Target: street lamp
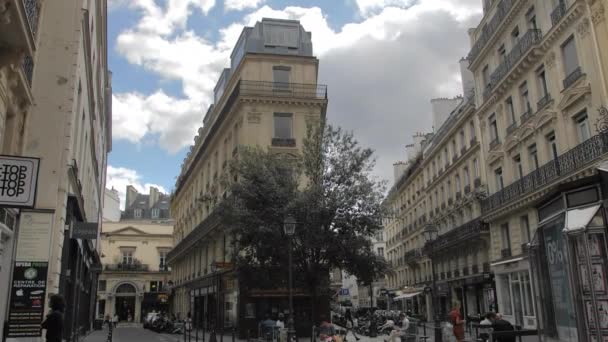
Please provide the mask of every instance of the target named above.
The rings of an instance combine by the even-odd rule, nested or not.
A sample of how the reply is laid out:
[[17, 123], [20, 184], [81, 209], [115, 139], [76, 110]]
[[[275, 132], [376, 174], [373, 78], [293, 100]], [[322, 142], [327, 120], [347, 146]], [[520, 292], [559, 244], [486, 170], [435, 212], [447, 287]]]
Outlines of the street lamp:
[[442, 340], [441, 321], [439, 307], [439, 298], [437, 295], [436, 278], [434, 264], [433, 259], [434, 249], [434, 245], [435, 241], [438, 237], [438, 230], [435, 225], [430, 224], [425, 227], [423, 233], [424, 237], [430, 250], [429, 254], [431, 261], [432, 285], [432, 303], [434, 310], [434, 316], [435, 326], [434, 328], [435, 342], [441, 342]]
[[289, 271], [288, 269], [289, 279], [289, 308], [288, 331], [288, 342], [295, 342], [296, 334], [294, 325], [293, 306], [293, 289], [292, 266], [292, 242], [296, 227], [297, 222], [293, 216], [289, 215], [290, 216], [285, 217], [283, 225], [285, 235], [289, 237], [288, 255]]
[[[215, 321], [212, 328], [213, 329], [210, 336], [210, 342], [217, 342], [216, 334], [216, 330], [218, 326], [220, 318], [220, 287], [219, 274], [215, 274], [218, 270], [217, 264], [214, 260], [211, 264], [211, 271], [213, 275], [214, 273], [216, 285], [216, 314]], [[223, 330], [220, 335], [220, 339], [223, 340]]]

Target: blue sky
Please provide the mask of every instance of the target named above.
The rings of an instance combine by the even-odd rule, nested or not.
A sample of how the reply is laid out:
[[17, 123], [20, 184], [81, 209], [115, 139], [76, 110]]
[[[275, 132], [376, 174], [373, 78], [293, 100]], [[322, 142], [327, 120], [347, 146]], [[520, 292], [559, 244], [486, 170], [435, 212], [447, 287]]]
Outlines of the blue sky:
[[320, 61], [320, 82], [328, 84], [330, 101], [328, 116], [330, 121], [353, 131], [361, 143], [375, 149], [378, 162], [375, 173], [378, 177], [391, 180], [392, 163], [404, 158], [403, 147], [416, 131], [430, 131], [430, 99], [434, 97], [455, 96], [461, 94], [458, 60], [469, 51], [466, 29], [477, 24], [482, 0], [109, 0], [108, 54], [113, 86], [113, 149], [109, 156], [107, 187], [115, 187], [123, 195], [126, 184], [133, 184], [142, 192], [152, 184], [170, 192], [180, 171], [180, 166], [211, 101], [212, 90], [222, 68], [228, 65], [230, 52], [244, 25], [250, 26], [263, 17], [298, 19], [307, 30], [312, 32], [314, 50]]

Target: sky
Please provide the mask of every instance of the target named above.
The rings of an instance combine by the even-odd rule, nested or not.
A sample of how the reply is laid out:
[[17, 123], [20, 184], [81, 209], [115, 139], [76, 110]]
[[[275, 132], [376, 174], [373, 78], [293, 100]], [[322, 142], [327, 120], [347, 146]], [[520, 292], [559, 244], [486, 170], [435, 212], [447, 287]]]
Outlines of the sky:
[[253, 25], [264, 17], [297, 19], [312, 36], [314, 54], [319, 58], [319, 83], [327, 85], [329, 102], [327, 117], [330, 123], [352, 131], [362, 145], [374, 149], [377, 162], [374, 173], [378, 178], [393, 181], [393, 163], [405, 159], [405, 146], [415, 132], [431, 132], [431, 98], [452, 97], [462, 94], [458, 61], [471, 49], [467, 30], [477, 25], [481, 17], [481, 0], [108, 0], [108, 45], [109, 67], [112, 73], [113, 147], [109, 155], [107, 187], [118, 190], [123, 203], [126, 185], [131, 184], [139, 191], [147, 192], [151, 185], [165, 192], [173, 190], [182, 162], [212, 100], [213, 89], [223, 68], [229, 66], [229, 56], [243, 27]]

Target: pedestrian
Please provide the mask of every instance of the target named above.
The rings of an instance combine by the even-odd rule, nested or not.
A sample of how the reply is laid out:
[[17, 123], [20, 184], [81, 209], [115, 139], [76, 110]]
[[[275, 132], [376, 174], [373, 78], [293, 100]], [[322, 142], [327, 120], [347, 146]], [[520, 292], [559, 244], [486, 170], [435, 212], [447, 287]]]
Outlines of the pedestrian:
[[185, 330], [188, 332], [192, 331], [192, 318], [191, 312], [188, 312], [187, 315], [185, 323]]
[[453, 326], [453, 333], [457, 341], [460, 342], [464, 341], [465, 335], [465, 320], [463, 320], [460, 311], [460, 303], [456, 301], [453, 306], [453, 308], [449, 315], [451, 323]]
[[[512, 324], [506, 320], [502, 319], [502, 315], [495, 313], [490, 313], [488, 318], [492, 323], [492, 327], [494, 332], [514, 331], [515, 330]], [[506, 337], [502, 336], [493, 337], [493, 341], [498, 342], [515, 342], [516, 340], [515, 336], [510, 336]]]
[[284, 315], [283, 313], [279, 313], [278, 316], [278, 318], [276, 322], [276, 327], [279, 329], [284, 329], [285, 327], [284, 319]]
[[355, 326], [350, 308], [345, 311], [346, 331], [344, 335], [344, 338], [345, 342], [349, 331], [350, 331], [358, 342], [361, 339], [356, 335], [354, 330]]
[[63, 335], [63, 315], [65, 307], [65, 303], [63, 297], [59, 295], [55, 294], [50, 297], [50, 304], [51, 312], [46, 316], [45, 320], [41, 323], [41, 327], [46, 330], [46, 342], [61, 342]]
[[113, 322], [112, 320], [114, 327], [115, 328], [116, 328], [119, 320], [119, 317], [117, 313], [115, 313], [113, 317]]
[[399, 337], [405, 336], [407, 330], [408, 330], [410, 322], [406, 315], [404, 313], [400, 313], [399, 315], [399, 319], [401, 323], [401, 327], [395, 326], [394, 327], [389, 336], [389, 337], [388, 341], [395, 342], [396, 342], [396, 338]]
[[486, 314], [484, 320], [481, 321], [479, 327], [479, 338], [483, 340], [484, 342], [489, 341], [490, 337], [490, 335], [492, 332], [492, 322], [490, 319], [494, 313], [490, 312]]

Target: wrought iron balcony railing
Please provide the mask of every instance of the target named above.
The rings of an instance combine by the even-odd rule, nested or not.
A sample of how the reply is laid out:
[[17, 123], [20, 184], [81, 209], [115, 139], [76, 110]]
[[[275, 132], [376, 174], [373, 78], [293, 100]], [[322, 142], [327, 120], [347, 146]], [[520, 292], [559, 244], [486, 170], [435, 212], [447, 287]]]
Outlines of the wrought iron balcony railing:
[[552, 25], [555, 26], [559, 23], [566, 13], [567, 11], [566, 5], [564, 1], [560, 1], [556, 7], [555, 7], [551, 13], [551, 17]]
[[309, 84], [287, 83], [257, 81], [241, 80], [239, 83], [239, 91], [242, 96], [257, 96], [280, 97], [316, 99], [327, 99], [327, 85]]
[[482, 28], [482, 33], [473, 46], [467, 57], [470, 63], [474, 63], [474, 62], [480, 53], [501, 25], [504, 20], [512, 7], [516, 0], [501, 0], [497, 6], [497, 9], [495, 14], [489, 22]]
[[22, 68], [27, 81], [30, 87], [32, 86], [32, 82], [34, 63], [32, 57], [29, 56], [25, 56], [25, 57], [22, 64]]
[[520, 117], [520, 120], [522, 125], [528, 121], [528, 120], [534, 116], [534, 112], [533, 114], [532, 111], [528, 110], [527, 111], [523, 113]]
[[110, 271], [135, 272], [144, 272], [149, 271], [149, 265], [145, 264], [134, 264], [124, 263], [120, 263], [118, 264], [106, 264], [105, 266], [105, 270]]
[[493, 149], [500, 144], [500, 141], [498, 137], [495, 138], [491, 141], [489, 145], [490, 149]]
[[499, 82], [506, 76], [527, 52], [531, 50], [531, 48], [539, 43], [542, 39], [542, 32], [537, 29], [531, 29], [526, 32], [490, 76], [491, 88], [494, 89]]
[[508, 126], [506, 132], [507, 130], [507, 134], [510, 134], [518, 128], [517, 122], [514, 122]]
[[39, 14], [40, 0], [23, 0], [23, 3], [27, 18], [29, 26], [33, 36], [35, 36], [37, 31], [38, 18]]
[[543, 187], [562, 176], [567, 175], [580, 169], [608, 152], [608, 133], [600, 133], [583, 142], [561, 155], [557, 158], [547, 163], [518, 180], [505, 187], [501, 190], [491, 195], [481, 202], [482, 212], [487, 213], [523, 196], [525, 196]]
[[461, 149], [461, 155], [464, 155], [466, 153], [467, 149], [466, 145], [465, 147], [464, 145]]
[[579, 66], [566, 77], [563, 81], [563, 85], [564, 89], [566, 89], [570, 87], [578, 80], [583, 76], [582, 70], [580, 66]]
[[424, 252], [428, 254], [431, 250], [434, 253], [441, 253], [444, 249], [455, 247], [464, 244], [469, 243], [470, 241], [480, 237], [482, 233], [489, 232], [489, 226], [484, 222], [479, 219], [474, 219], [446, 233], [441, 235], [434, 241], [425, 245]]
[[552, 99], [550, 94], [548, 93], [547, 92], [537, 103], [537, 110], [541, 111], [540, 110], [547, 106]]
[[285, 147], [295, 147], [296, 145], [296, 140], [292, 138], [272, 138], [272, 146]]
[[501, 250], [501, 257], [504, 258], [511, 257], [511, 250], [510, 248], [506, 248]]
[[474, 187], [477, 188], [480, 186], [481, 186], [481, 179], [479, 178], [475, 178], [474, 183]]

